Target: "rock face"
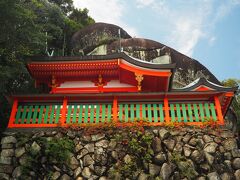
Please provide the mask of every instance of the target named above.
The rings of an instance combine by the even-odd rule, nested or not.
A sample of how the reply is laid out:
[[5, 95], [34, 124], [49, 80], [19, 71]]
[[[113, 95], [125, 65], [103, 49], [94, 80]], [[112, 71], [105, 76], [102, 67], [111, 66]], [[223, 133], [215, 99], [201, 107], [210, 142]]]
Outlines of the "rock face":
[[[180, 53], [172, 48], [160, 43], [153, 40], [146, 39], [140, 38], [131, 38], [127, 39], [122, 39], [121, 41], [121, 45], [123, 49], [123, 51], [130, 55], [130, 56], [147, 61], [153, 60], [166, 54], [170, 54], [172, 63], [176, 63], [176, 71], [174, 75], [174, 80], [173, 78], [174, 84], [172, 84], [176, 87], [180, 87], [187, 84], [201, 76], [203, 76], [212, 81], [216, 83], [220, 83], [219, 82], [216, 78], [209, 70], [196, 60], [193, 59], [187, 56]], [[114, 52], [114, 49], [118, 49], [119, 43], [118, 41], [115, 41], [110, 44], [107, 45], [107, 54]]]
[[161, 176], [163, 179], [164, 180], [168, 180], [170, 177], [174, 170], [172, 165], [165, 163], [162, 165], [161, 172]]
[[172, 63], [176, 63], [176, 71], [174, 77], [174, 86], [180, 87], [189, 83], [201, 76], [205, 77], [211, 81], [216, 83], [220, 83], [213, 74], [205, 67], [197, 61], [187, 56], [180, 53], [172, 48], [158, 42], [152, 40], [140, 38], [133, 38], [125, 31], [121, 28], [115, 25], [103, 23], [96, 23], [82, 29], [74, 34], [72, 38], [72, 44], [75, 55], [81, 53], [85, 55], [89, 54], [96, 55], [103, 55], [115, 53], [119, 51], [119, 36], [118, 31], [120, 28], [121, 34], [121, 46], [122, 50], [131, 56], [143, 60], [148, 61], [159, 58], [167, 53], [170, 54]]
[[[151, 178], [170, 179], [209, 179], [213, 180], [228, 179], [240, 179], [240, 151], [236, 139], [231, 131], [223, 129], [217, 131], [209, 128], [195, 128], [194, 131], [190, 128], [186, 127], [180, 130], [164, 127], [153, 127], [146, 130], [145, 134], [152, 135], [152, 139], [149, 145], [148, 151], [150, 152], [149, 161], [142, 162], [142, 165], [138, 163], [137, 170], [134, 164], [136, 161], [134, 154], [136, 152], [127, 150], [128, 143], [135, 148], [140, 149], [135, 141], [128, 142], [127, 139], [121, 140], [114, 139], [116, 132], [112, 134], [97, 134], [84, 136], [81, 131], [71, 132], [68, 131], [52, 133], [47, 130], [39, 132], [30, 132], [23, 134], [24, 138], [28, 138], [25, 144], [21, 145], [20, 140], [22, 136], [17, 133], [10, 134], [4, 133], [1, 141], [0, 158], [0, 179], [18, 179], [23, 176], [27, 179], [36, 179], [40, 171], [32, 170], [25, 174], [26, 170], [22, 171], [30, 161], [29, 156], [32, 153], [41, 153], [44, 149], [40, 141], [36, 140], [37, 135], [41, 133], [41, 138], [51, 139], [61, 137], [68, 137], [73, 141], [75, 146], [66, 163], [60, 164], [56, 161], [52, 161], [52, 166], [46, 165], [48, 158], [45, 156], [40, 157], [41, 168], [46, 168], [48, 173], [41, 172], [42, 178], [47, 179], [51, 175], [51, 179], [132, 179], [147, 179]], [[145, 155], [146, 151], [140, 155], [141, 156]]]
[[97, 47], [101, 45], [110, 43], [114, 41], [119, 38], [118, 32], [120, 28], [121, 34], [121, 38], [131, 38], [131, 36], [125, 31], [120, 27], [112, 24], [100, 23], [95, 23], [84, 28], [74, 34], [72, 38], [72, 43], [75, 54], [80, 54], [82, 53], [86, 55], [87, 54], [92, 51]]

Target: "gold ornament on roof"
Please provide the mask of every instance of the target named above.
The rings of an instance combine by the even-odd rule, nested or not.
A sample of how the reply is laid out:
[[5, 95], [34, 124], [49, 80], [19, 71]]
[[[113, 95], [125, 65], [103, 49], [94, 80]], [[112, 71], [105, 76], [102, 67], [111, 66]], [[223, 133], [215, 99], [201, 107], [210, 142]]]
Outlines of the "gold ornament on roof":
[[136, 79], [138, 83], [137, 88], [138, 86], [138, 91], [141, 91], [142, 87], [141, 82], [142, 84], [142, 81], [144, 78], [142, 74], [135, 73], [135, 79]]
[[104, 85], [102, 76], [103, 75], [99, 74], [98, 79], [98, 86], [103, 86]]
[[58, 87], [57, 86], [56, 82], [56, 78], [53, 74], [52, 76], [51, 87], [54, 88]]

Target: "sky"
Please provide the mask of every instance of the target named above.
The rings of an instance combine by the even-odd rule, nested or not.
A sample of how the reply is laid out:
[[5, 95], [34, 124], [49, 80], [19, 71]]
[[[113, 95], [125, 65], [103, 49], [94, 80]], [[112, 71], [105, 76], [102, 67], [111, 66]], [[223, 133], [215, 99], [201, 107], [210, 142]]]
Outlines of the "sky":
[[192, 0], [190, 1], [184, 0], [101, 0], [73, 0], [76, 8], [87, 8], [91, 17], [97, 22], [102, 22], [114, 24], [121, 27], [133, 37], [151, 39], [157, 41], [175, 49], [180, 52], [198, 61], [205, 66], [220, 80], [231, 78], [235, 78], [240, 79], [240, 0]]

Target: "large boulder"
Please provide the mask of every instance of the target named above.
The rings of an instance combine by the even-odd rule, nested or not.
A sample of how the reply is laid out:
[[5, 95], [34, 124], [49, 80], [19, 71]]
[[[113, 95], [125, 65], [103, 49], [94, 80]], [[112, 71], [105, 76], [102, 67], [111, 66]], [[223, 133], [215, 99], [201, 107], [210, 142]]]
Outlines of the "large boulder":
[[131, 38], [131, 36], [124, 30], [120, 27], [112, 24], [102, 23], [96, 23], [91, 25], [90, 25], [78, 31], [72, 36], [72, 40], [71, 40], [73, 48], [73, 51], [77, 54], [81, 54], [81, 53], [85, 55], [89, 53], [95, 49], [95, 48], [104, 44], [108, 44], [118, 39], [119, 38], [119, 34], [118, 32], [120, 28], [121, 34], [121, 38]]
[[[121, 49], [126, 53], [131, 56], [147, 61], [157, 59], [162, 56], [166, 54], [170, 54], [171, 59], [172, 63], [176, 63], [176, 71], [174, 77], [174, 86], [183, 86], [191, 82], [201, 76], [205, 77], [211, 81], [216, 83], [220, 83], [216, 78], [207, 68], [197, 61], [179, 52], [172, 48], [153, 40], [146, 39], [140, 38], [133, 38], [125, 31], [120, 27], [112, 24], [100, 23], [95, 23], [84, 28], [75, 33], [72, 38], [72, 42], [73, 50], [77, 56], [78, 54], [85, 55], [91, 54], [92, 55], [103, 55], [115, 53], [119, 51], [121, 43]], [[121, 32], [121, 39], [119, 42], [119, 28]]]

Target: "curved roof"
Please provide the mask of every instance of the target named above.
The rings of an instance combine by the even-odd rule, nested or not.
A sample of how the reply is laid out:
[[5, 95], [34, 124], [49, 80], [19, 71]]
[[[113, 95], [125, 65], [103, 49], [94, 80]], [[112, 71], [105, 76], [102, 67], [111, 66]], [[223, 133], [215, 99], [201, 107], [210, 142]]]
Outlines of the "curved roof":
[[[187, 76], [188, 72], [188, 69], [194, 70], [195, 72], [200, 71], [204, 72], [202, 73], [206, 75], [207, 75], [211, 81], [215, 83], [220, 84], [220, 83], [214, 75], [202, 64], [198, 61], [174, 49], [173, 48], [159, 42], [150, 39], [138, 38], [130, 38], [126, 39], [121, 39], [121, 45], [124, 51], [130, 52], [136, 57], [142, 56], [141, 55], [141, 53], [136, 53], [140, 51], [145, 51], [145, 61], [149, 61], [159, 56], [159, 54], [161, 55], [165, 55], [166, 53], [170, 53], [171, 57], [172, 63], [176, 63], [176, 70], [181, 68], [181, 73], [184, 73], [181, 75]], [[107, 54], [109, 54], [119, 47], [119, 41], [117, 40], [113, 42], [108, 44], [107, 45]]]
[[186, 86], [182, 88], [174, 89], [171, 91], [194, 91], [198, 88], [202, 86], [208, 87], [210, 90], [215, 91], [237, 91], [238, 87], [225, 87], [214, 83], [210, 81], [205, 78], [201, 77], [202, 78], [199, 78], [194, 81]]
[[123, 52], [121, 53], [116, 53], [108, 55], [98, 55], [78, 56], [55, 56], [51, 57], [45, 56], [35, 56], [29, 57], [27, 58], [29, 62], [42, 62], [46, 63], [51, 62], [59, 63], [65, 61], [65, 62], [74, 61], [80, 61], [78, 62], [85, 61], [97, 61], [95, 60], [106, 61], [121, 58], [134, 65], [146, 68], [155, 69], [174, 69], [176, 65], [175, 63], [165, 64], [161, 64], [157, 63], [149, 62], [144, 61], [137, 58], [131, 57]]
[[146, 62], [136, 58], [131, 57], [123, 52], [109, 55], [78, 56], [62, 57], [29, 57], [29, 63], [26, 65], [31, 75], [40, 83], [49, 83], [53, 77], [60, 81], [73, 80], [95, 80], [100, 74], [106, 79], [119, 79], [122, 83], [131, 84], [136, 86], [137, 81], [135, 76], [140, 75], [144, 76], [144, 80], [141, 80], [144, 91], [168, 91], [170, 87], [171, 89], [172, 75], [175, 68], [176, 64], [162, 64], [151, 62]]

